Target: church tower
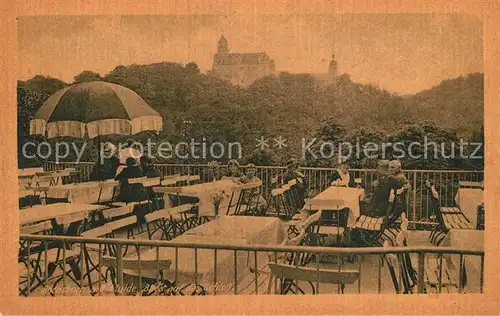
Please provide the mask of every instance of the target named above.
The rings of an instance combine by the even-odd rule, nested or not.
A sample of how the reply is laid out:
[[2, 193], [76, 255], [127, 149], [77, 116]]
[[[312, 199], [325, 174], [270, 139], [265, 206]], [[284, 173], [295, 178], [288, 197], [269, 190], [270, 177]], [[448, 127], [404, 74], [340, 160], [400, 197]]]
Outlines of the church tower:
[[336, 83], [337, 73], [337, 63], [335, 60], [335, 56], [336, 55], [332, 54], [332, 59], [329, 64], [328, 74], [329, 82], [332, 83]]
[[218, 42], [218, 46], [217, 51], [218, 54], [228, 54], [229, 52], [228, 42], [226, 38], [223, 36], [222, 35]]

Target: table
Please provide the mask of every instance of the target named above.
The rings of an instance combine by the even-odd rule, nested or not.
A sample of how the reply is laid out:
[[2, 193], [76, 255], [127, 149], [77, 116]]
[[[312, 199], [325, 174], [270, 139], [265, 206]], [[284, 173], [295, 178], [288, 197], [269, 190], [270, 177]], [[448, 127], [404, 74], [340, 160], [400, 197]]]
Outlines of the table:
[[352, 188], [331, 186], [313, 198], [307, 201], [306, 204], [305, 209], [314, 210], [322, 209], [339, 210], [345, 208], [349, 208], [349, 214], [347, 226], [355, 229], [356, 221], [360, 215], [360, 200], [364, 198], [364, 190], [360, 188]]
[[[193, 243], [212, 243], [222, 245], [265, 244], [279, 245], [284, 240], [286, 233], [283, 224], [278, 218], [264, 217], [246, 217], [225, 216], [197, 227], [174, 239], [170, 242]], [[195, 284], [196, 281], [208, 291], [213, 286], [216, 274], [217, 283], [234, 286], [234, 270], [235, 252], [231, 250], [217, 250], [217, 260], [215, 260], [215, 249], [197, 249], [197, 271], [195, 264], [195, 250], [191, 248], [178, 248], [178, 257], [177, 280], [181, 285]], [[255, 265], [253, 252], [243, 251], [238, 251], [236, 255], [237, 279], [238, 284], [251, 273], [249, 269]], [[163, 270], [164, 278], [171, 281], [176, 280], [175, 255], [175, 248], [165, 248], [159, 248], [159, 259], [164, 260], [171, 260], [172, 263], [169, 270]], [[156, 248], [141, 251], [141, 260], [156, 260]], [[152, 278], [156, 278], [156, 271], [141, 271], [141, 276]], [[268, 253], [260, 253], [257, 260], [259, 265], [267, 261]], [[138, 271], [124, 270], [125, 274], [138, 276]], [[138, 259], [135, 252], [130, 258]]]
[[[443, 241], [442, 246], [446, 246], [461, 249], [472, 250], [470, 249], [484, 250], [484, 231], [480, 230], [460, 229], [450, 229], [447, 235]], [[474, 281], [479, 280], [481, 269], [481, 263], [480, 256], [464, 256], [465, 260], [467, 275], [469, 280]], [[449, 255], [450, 259], [458, 272], [460, 265], [459, 255]]]
[[89, 213], [103, 209], [106, 206], [75, 203], [53, 203], [55, 204], [43, 205], [38, 205], [33, 207], [20, 210], [20, 224], [23, 225], [29, 223], [37, 222], [47, 220], [51, 220], [63, 216], [77, 213], [82, 212]]
[[113, 186], [107, 186], [102, 188], [100, 199], [99, 198], [99, 193], [101, 189], [99, 185], [100, 182], [92, 181], [94, 182], [75, 183], [63, 185], [50, 186], [47, 195], [48, 198], [61, 199], [67, 199], [71, 203], [81, 203], [88, 204], [100, 202], [108, 202], [112, 200], [114, 190]]
[[457, 193], [455, 200], [456, 203], [462, 212], [467, 218], [471, 223], [474, 228], [477, 227], [477, 207], [484, 203], [484, 192], [480, 189], [460, 188]]
[[[232, 193], [232, 189], [239, 185], [238, 183], [230, 179], [225, 179], [216, 181], [181, 187], [181, 191], [180, 195], [183, 196], [197, 197], [199, 199], [198, 206], [200, 216], [215, 216], [214, 207], [212, 201], [212, 195], [216, 190], [220, 190], [224, 191], [225, 198], [222, 201], [219, 207], [220, 214], [226, 214], [229, 203]], [[236, 191], [232, 201], [233, 205], [238, 199], [239, 195], [239, 191]]]

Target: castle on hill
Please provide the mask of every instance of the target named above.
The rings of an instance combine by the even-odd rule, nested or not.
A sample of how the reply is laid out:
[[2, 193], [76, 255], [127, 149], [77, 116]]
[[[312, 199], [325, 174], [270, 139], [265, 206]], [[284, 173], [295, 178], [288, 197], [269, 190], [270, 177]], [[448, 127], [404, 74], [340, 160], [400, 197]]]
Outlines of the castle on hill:
[[[266, 52], [252, 53], [231, 53], [227, 39], [222, 35], [217, 44], [217, 53], [213, 55], [213, 64], [210, 74], [216, 76], [221, 79], [231, 82], [232, 84], [246, 87], [253, 83], [257, 79], [265, 76], [277, 74], [274, 60]], [[315, 78], [328, 83], [335, 83], [337, 75], [337, 65], [333, 54], [327, 74], [315, 74]]]

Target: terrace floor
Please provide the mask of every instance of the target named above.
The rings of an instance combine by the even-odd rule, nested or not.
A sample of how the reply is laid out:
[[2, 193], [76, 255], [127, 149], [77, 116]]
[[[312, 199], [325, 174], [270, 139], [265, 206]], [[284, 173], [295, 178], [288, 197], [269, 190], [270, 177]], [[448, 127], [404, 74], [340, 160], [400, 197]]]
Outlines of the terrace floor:
[[[379, 287], [379, 255], [365, 255], [352, 262], [343, 261], [342, 265], [342, 269], [359, 269], [357, 260], [360, 259], [360, 278], [352, 284], [346, 284], [344, 291], [345, 294], [377, 294]], [[257, 277], [258, 294], [273, 294], [275, 287], [274, 282], [270, 283], [267, 265], [264, 262], [259, 268], [260, 272], [257, 274], [247, 271], [247, 276], [239, 282], [237, 289], [238, 295], [255, 295], [255, 282]], [[66, 276], [66, 289], [63, 291], [63, 282], [59, 282], [56, 289], [56, 296], [89, 295], [88, 281], [84, 280], [84, 288], [80, 291], [77, 285], [72, 282]], [[380, 293], [389, 294], [395, 294], [396, 292], [389, 271], [387, 263], [384, 262], [380, 269]], [[475, 268], [468, 268], [467, 283], [465, 293], [480, 293], [480, 272]], [[429, 231], [408, 231], [408, 239], [409, 245], [416, 246], [427, 246], [431, 244], [428, 241]], [[340, 293], [340, 287], [336, 284], [326, 284], [322, 283], [319, 286], [319, 294], [335, 294]], [[333, 256], [320, 261], [320, 268], [331, 269], [338, 269], [338, 256]], [[448, 268], [447, 272], [452, 273], [451, 278], [458, 280], [458, 268], [454, 266], [451, 260], [447, 260], [448, 264]], [[105, 280], [101, 280], [103, 289], [101, 295], [113, 295], [111, 284], [106, 284]], [[51, 294], [46, 290], [41, 287], [30, 294], [30, 296], [46, 296]], [[298, 285], [306, 294], [312, 293], [311, 286], [305, 282], [299, 282]], [[459, 290], [454, 286], [442, 286], [442, 293], [455, 293]], [[98, 286], [98, 278], [96, 272], [92, 278], [95, 290]], [[234, 295], [234, 290], [232, 290], [216, 294], [219, 295]], [[54, 277], [47, 282], [47, 287], [51, 289], [54, 282]], [[435, 293], [438, 289], [427, 287], [428, 293]], [[316, 268], [316, 262], [311, 262], [309, 267]], [[93, 260], [97, 261], [97, 255]], [[417, 269], [416, 263], [413, 268]]]

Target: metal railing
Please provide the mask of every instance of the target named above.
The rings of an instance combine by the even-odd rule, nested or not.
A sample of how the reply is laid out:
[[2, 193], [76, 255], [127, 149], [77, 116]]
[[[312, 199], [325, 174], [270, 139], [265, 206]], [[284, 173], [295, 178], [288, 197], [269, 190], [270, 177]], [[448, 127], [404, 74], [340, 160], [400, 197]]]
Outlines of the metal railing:
[[[430, 193], [425, 187], [425, 181], [428, 180], [435, 184], [440, 197], [440, 206], [455, 206], [454, 200], [459, 188], [459, 181], [471, 181], [478, 182], [484, 180], [484, 171], [440, 170], [408, 170], [403, 171], [411, 186], [406, 198], [408, 213], [408, 218], [414, 229], [420, 224], [431, 224], [435, 222], [433, 211], [431, 207], [431, 200]], [[314, 196], [327, 188], [330, 184], [328, 179], [334, 168], [300, 168], [308, 182], [309, 196]], [[157, 164], [157, 166], [163, 175], [181, 174], [200, 175], [201, 182], [207, 182], [212, 180], [212, 175], [208, 165]], [[282, 181], [286, 168], [281, 166], [257, 166], [257, 176], [263, 181], [263, 196], [268, 197], [273, 188]], [[64, 163], [44, 162], [44, 169], [48, 171], [60, 170], [69, 167], [75, 167], [83, 175], [82, 179], [87, 180], [93, 167], [93, 163]], [[355, 178], [361, 179], [362, 185], [366, 192], [370, 190], [373, 181], [376, 177], [376, 170], [370, 169], [352, 169]], [[221, 174], [225, 172], [226, 166], [220, 166], [218, 173]]]
[[[137, 251], [138, 270], [137, 287], [136, 293], [142, 294], [144, 270], [141, 271], [141, 247], [155, 249], [155, 262], [161, 261], [160, 248], [173, 248], [175, 255], [174, 259], [169, 268], [175, 276], [173, 280], [164, 281], [172, 287], [176, 287], [179, 274], [179, 262], [183, 259], [179, 257], [179, 249], [193, 249], [195, 254], [195, 262], [190, 262], [195, 268], [191, 285], [195, 283], [195, 288], [206, 286], [198, 281], [200, 250], [214, 250], [213, 272], [213, 286], [218, 284], [218, 265], [217, 255], [224, 251], [231, 251], [234, 257], [233, 266], [233, 281], [230, 288], [234, 295], [243, 294], [238, 290], [239, 280], [239, 274], [244, 274], [247, 270], [247, 277], [254, 273], [254, 290], [251, 294], [264, 294], [259, 291], [259, 276], [262, 272], [258, 259], [260, 254], [274, 254], [265, 258], [273, 258], [277, 263], [278, 254], [287, 253], [305, 253], [314, 255], [316, 262], [316, 280], [312, 281], [316, 283], [316, 294], [320, 293], [320, 261], [323, 256], [335, 255], [339, 257], [338, 264], [338, 271], [342, 272], [340, 256], [349, 255], [357, 255], [358, 271], [358, 280], [357, 292], [361, 294], [361, 283], [362, 273], [361, 256], [375, 255], [379, 257], [378, 264], [378, 286], [377, 293], [381, 293], [381, 273], [384, 257], [390, 254], [414, 254], [418, 256], [417, 281], [417, 293], [425, 293], [426, 284], [424, 278], [425, 260], [428, 255], [436, 255], [443, 260], [443, 255], [455, 255], [460, 256], [460, 271], [462, 271], [462, 263], [465, 256], [471, 256], [480, 257], [480, 293], [483, 293], [484, 269], [484, 251], [476, 249], [465, 250], [447, 247], [399, 247], [379, 248], [371, 247], [361, 248], [294, 246], [249, 245], [226, 245], [207, 243], [184, 243], [172, 241], [156, 240], [142, 240], [103, 238], [90, 238], [44, 235], [20, 235], [20, 242], [24, 244], [24, 255], [18, 261], [33, 260], [31, 249], [37, 248], [41, 258], [46, 258], [43, 262], [44, 267], [38, 267], [37, 271], [30, 272], [31, 264], [26, 264], [28, 277], [32, 272], [41, 273], [37, 279], [41, 286], [47, 287], [49, 280], [49, 262], [47, 255], [48, 249], [57, 244], [63, 255], [58, 262], [66, 263], [67, 245], [79, 245], [79, 260], [73, 264], [79, 266], [80, 270], [78, 285], [81, 291], [84, 287], [84, 263], [86, 254], [84, 250], [86, 245], [93, 244], [98, 244], [99, 253], [97, 265], [98, 283], [98, 290], [92, 294], [100, 294], [102, 285], [102, 270], [103, 246], [112, 245], [116, 247], [116, 267], [115, 271], [116, 285], [119, 289], [124, 287], [124, 272], [123, 263], [126, 259], [122, 253], [123, 247], [133, 246]], [[238, 269], [238, 253], [247, 253], [249, 259], [253, 257], [253, 262], [247, 261], [248, 265], [243, 272]], [[27, 289], [23, 295], [30, 296], [34, 278], [27, 277]], [[462, 276], [458, 273], [458, 292], [463, 294]], [[441, 293], [443, 271], [439, 271], [438, 292]], [[154, 272], [156, 276], [156, 284], [160, 284], [160, 271], [158, 267]], [[158, 295], [165, 292], [156, 287], [153, 294]], [[277, 293], [277, 281], [275, 277], [274, 282], [275, 293]], [[65, 287], [65, 274], [62, 274], [63, 287]], [[264, 266], [274, 260], [264, 260]], [[217, 290], [213, 290], [213, 294], [217, 295]], [[91, 281], [87, 286], [95, 283]]]

